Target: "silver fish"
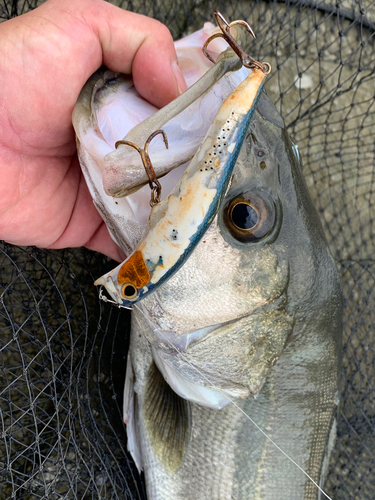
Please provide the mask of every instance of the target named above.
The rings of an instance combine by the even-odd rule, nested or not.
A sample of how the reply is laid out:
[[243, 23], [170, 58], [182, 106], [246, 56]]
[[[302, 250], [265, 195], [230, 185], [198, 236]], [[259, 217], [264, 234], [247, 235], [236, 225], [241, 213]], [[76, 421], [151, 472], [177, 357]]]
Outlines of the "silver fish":
[[[217, 500], [316, 500], [323, 497], [324, 479], [335, 437], [339, 374], [341, 358], [342, 300], [339, 278], [301, 172], [300, 163], [280, 116], [267, 96], [263, 94], [239, 155], [229, 189], [212, 224], [189, 258], [175, 275], [135, 306], [132, 316], [132, 330], [124, 396], [124, 416], [127, 426], [129, 448], [139, 469], [144, 469], [148, 500], [212, 499]], [[124, 88], [117, 78], [95, 93], [89, 107], [76, 107], [75, 118], [81, 163], [94, 199], [116, 241], [128, 252], [140, 241], [149, 213], [141, 213], [149, 198], [147, 186], [124, 198], [115, 200], [105, 195], [101, 176], [108, 166], [106, 153], [112, 155], [115, 140], [127, 135], [118, 129], [109, 139], [100, 114], [104, 102], [114, 89]], [[181, 166], [162, 179], [173, 186], [179, 177], [174, 176]], [[189, 115], [189, 123], [203, 118], [195, 112]], [[221, 85], [211, 91], [216, 95], [225, 94]], [[91, 118], [95, 106], [97, 120]], [[100, 133], [107, 137], [101, 144]], [[89, 142], [95, 135], [95, 147]]]
[[280, 116], [267, 96], [263, 95], [261, 111], [256, 112], [235, 168], [231, 186], [213, 223], [184, 266], [165, 284], [138, 304], [133, 314], [124, 414], [128, 425], [129, 446], [140, 468], [145, 471], [148, 499], [315, 500], [323, 497], [317, 486], [322, 487], [335, 437], [339, 396], [338, 387], [341, 356], [342, 300], [339, 278], [320, 223], [301, 173], [300, 163]]

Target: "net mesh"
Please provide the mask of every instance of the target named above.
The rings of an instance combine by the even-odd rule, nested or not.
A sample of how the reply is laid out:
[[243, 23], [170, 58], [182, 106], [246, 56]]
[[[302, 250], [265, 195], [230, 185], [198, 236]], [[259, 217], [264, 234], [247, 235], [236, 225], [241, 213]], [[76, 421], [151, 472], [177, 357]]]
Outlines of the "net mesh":
[[[342, 412], [338, 424], [338, 436], [324, 490], [335, 500], [373, 500], [375, 488], [375, 299], [375, 211], [373, 207], [375, 184], [375, 149], [373, 135], [375, 128], [375, 3], [370, 1], [344, 0], [316, 3], [309, 0], [269, 1], [265, 2], [185, 0], [135, 1], [117, 2], [121, 7], [154, 17], [168, 25], [175, 39], [200, 28], [205, 21], [212, 20], [212, 12], [218, 8], [228, 20], [247, 19], [255, 29], [258, 39], [250, 45], [253, 57], [271, 62], [273, 70], [266, 89], [285, 120], [302, 157], [305, 177], [322, 222], [341, 276], [345, 299]], [[15, 247], [2, 242], [0, 249], [0, 499], [146, 499], [143, 482], [126, 450], [126, 433], [122, 421], [121, 410], [129, 331], [129, 315], [99, 301], [92, 281], [114, 266], [107, 258], [84, 249], [54, 251]], [[0, 19], [5, 20], [37, 7], [37, 1], [2, 1]]]

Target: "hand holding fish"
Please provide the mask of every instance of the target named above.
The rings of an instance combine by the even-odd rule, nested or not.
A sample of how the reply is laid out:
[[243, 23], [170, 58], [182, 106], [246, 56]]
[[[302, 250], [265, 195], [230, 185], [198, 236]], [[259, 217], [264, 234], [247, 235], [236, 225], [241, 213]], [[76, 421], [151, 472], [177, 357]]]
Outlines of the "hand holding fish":
[[154, 20], [122, 10], [101, 0], [70, 0], [63, 2], [51, 0], [36, 10], [0, 25], [0, 41], [2, 53], [0, 64], [0, 166], [1, 170], [0, 199], [0, 238], [15, 244], [57, 248], [82, 245], [101, 252], [115, 259], [122, 260], [121, 251], [110, 237], [107, 228], [93, 204], [78, 164], [74, 134], [71, 122], [73, 108], [82, 87], [91, 74], [104, 64], [113, 71], [132, 73], [136, 88], [143, 97], [158, 107], [164, 106], [185, 90], [186, 84], [178, 66], [172, 38], [166, 27]]

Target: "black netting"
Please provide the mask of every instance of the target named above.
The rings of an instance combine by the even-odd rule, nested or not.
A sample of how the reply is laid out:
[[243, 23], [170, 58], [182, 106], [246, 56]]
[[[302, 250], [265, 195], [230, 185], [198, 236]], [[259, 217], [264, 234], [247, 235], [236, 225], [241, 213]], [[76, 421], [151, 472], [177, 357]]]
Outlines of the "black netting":
[[128, 315], [111, 308], [101, 306], [95, 294], [85, 293], [92, 288], [93, 273], [100, 272], [107, 264], [102, 256], [84, 250], [51, 252], [34, 249], [26, 250], [3, 244], [0, 256], [1, 275], [0, 350], [0, 391], [1, 415], [0, 480], [2, 484], [0, 498], [114, 498], [114, 491], [127, 492], [129, 498], [139, 496], [142, 486], [137, 479], [137, 474], [126, 453], [126, 438], [121, 415], [121, 397], [127, 350]]
[[[213, 10], [219, 9], [227, 19], [247, 19], [257, 32], [257, 41], [252, 43], [251, 54], [272, 64], [273, 70], [267, 89], [286, 122], [302, 157], [305, 176], [341, 274], [345, 298], [344, 323], [344, 372], [343, 407], [338, 426], [338, 438], [331, 462], [325, 490], [334, 500], [373, 499], [375, 488], [375, 215], [374, 203], [375, 177], [375, 2], [355, 0], [320, 3], [309, 0], [280, 2], [180, 0], [118, 2], [121, 6], [156, 18], [167, 24], [176, 38], [201, 27], [204, 21], [211, 20]], [[0, 250], [0, 492], [0, 499], [108, 499], [145, 498], [144, 487], [126, 450], [126, 438], [121, 409], [129, 326], [129, 318], [126, 313], [99, 302], [92, 280], [112, 267], [106, 258], [85, 250], [50, 251], [18, 248], [2, 243]], [[2, 1], [0, 18], [4, 20], [34, 8], [38, 1]]]

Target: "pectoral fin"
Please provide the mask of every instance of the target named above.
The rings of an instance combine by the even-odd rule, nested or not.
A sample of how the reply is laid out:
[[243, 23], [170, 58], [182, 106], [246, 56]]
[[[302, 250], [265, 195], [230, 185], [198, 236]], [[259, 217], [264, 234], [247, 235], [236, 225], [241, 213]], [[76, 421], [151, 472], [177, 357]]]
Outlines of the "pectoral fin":
[[128, 449], [140, 473], [143, 468], [140, 444], [139, 430], [137, 424], [136, 401], [136, 396], [134, 392], [134, 375], [130, 355], [128, 355], [126, 374], [124, 392], [123, 413], [124, 421], [127, 427]]
[[180, 466], [189, 441], [191, 428], [190, 406], [188, 402], [176, 394], [167, 383], [154, 362], [153, 362], [150, 368], [146, 385], [144, 403], [144, 414], [145, 422], [151, 446], [156, 457], [170, 472], [175, 473]]

